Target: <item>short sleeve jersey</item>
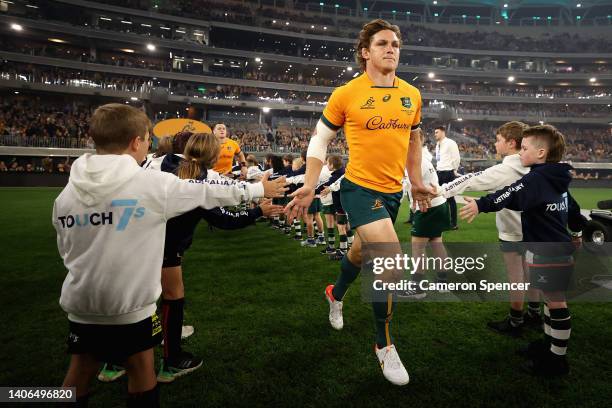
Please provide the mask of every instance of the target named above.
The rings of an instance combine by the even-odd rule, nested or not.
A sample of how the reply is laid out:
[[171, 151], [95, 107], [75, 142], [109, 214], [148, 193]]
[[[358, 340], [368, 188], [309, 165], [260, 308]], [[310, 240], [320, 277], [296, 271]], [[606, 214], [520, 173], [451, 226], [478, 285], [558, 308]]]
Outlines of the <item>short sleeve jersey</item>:
[[221, 145], [220, 153], [217, 161], [213, 169], [215, 171], [221, 174], [229, 173], [232, 169], [234, 157], [237, 154], [241, 152], [240, 147], [236, 141], [227, 138]]
[[349, 180], [359, 185], [379, 192], [392, 193], [401, 191], [409, 144], [410, 132], [420, 127], [422, 102], [419, 90], [396, 76], [393, 87], [376, 87], [367, 75], [363, 74], [335, 90], [332, 94], [321, 118], [324, 124], [334, 131], [344, 127], [349, 150], [349, 159], [345, 176]]

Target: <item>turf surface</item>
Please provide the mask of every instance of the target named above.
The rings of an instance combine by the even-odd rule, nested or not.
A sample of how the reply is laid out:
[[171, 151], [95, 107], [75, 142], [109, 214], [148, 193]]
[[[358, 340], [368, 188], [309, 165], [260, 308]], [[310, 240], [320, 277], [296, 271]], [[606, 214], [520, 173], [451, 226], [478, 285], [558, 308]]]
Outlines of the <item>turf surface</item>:
[[[195, 325], [196, 333], [186, 341], [185, 348], [204, 358], [204, 368], [161, 389], [162, 406], [376, 406], [535, 407], [610, 406], [612, 311], [610, 304], [571, 304], [573, 326], [570, 347], [571, 375], [566, 379], [551, 381], [532, 378], [519, 372], [521, 360], [513, 351], [528, 340], [515, 340], [492, 333], [484, 327], [489, 318], [505, 316], [507, 305], [502, 303], [420, 303], [400, 304], [395, 314], [393, 331], [398, 349], [412, 379], [408, 387], [393, 387], [382, 377], [372, 351], [373, 327], [371, 305], [361, 302], [359, 289], [350, 290], [345, 301], [345, 328], [341, 333], [331, 329], [327, 320], [327, 306], [322, 297], [325, 285], [335, 280], [339, 266], [318, 254], [319, 249], [304, 248], [261, 223], [242, 232], [209, 231], [205, 225], [200, 226], [192, 249], [186, 255], [184, 267], [187, 302], [186, 323]], [[55, 233], [50, 223], [52, 203], [59, 189], [0, 189], [0, 216], [2, 257], [0, 277], [4, 315], [0, 332], [1, 358], [0, 385], [59, 386], [68, 364], [64, 343], [67, 332], [67, 319], [57, 303], [65, 272], [55, 246]], [[447, 235], [447, 241], [495, 242], [497, 238], [492, 215], [487, 214]], [[90, 407], [122, 406], [127, 384], [124, 379], [114, 384], [94, 384]], [[574, 194], [585, 209], [605, 194], [586, 190]], [[396, 226], [401, 240], [409, 238], [409, 229], [404, 223], [407, 208], [403, 206]], [[529, 332], [527, 339], [538, 337], [537, 332]]]

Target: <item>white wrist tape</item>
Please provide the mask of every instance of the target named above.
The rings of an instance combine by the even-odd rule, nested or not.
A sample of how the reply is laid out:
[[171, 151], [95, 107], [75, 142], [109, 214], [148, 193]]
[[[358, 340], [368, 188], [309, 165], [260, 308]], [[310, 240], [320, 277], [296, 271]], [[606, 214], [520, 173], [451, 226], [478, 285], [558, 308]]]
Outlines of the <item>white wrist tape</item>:
[[307, 157], [316, 157], [324, 163], [326, 159], [327, 147], [329, 143], [336, 135], [336, 131], [332, 130], [325, 125], [320, 119], [316, 126], [315, 131], [313, 135], [310, 140], [307, 152]]

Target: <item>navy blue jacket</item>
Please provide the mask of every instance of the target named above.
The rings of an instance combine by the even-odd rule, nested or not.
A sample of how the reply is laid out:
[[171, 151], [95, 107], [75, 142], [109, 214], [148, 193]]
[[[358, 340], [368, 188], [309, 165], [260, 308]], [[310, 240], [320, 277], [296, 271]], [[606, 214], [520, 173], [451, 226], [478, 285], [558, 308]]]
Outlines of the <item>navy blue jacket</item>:
[[[586, 218], [580, 214], [580, 207], [569, 193], [568, 189], [571, 179], [570, 171], [573, 167], [564, 163], [546, 163], [533, 165], [530, 172], [508, 187], [485, 196], [477, 200], [479, 212], [494, 212], [505, 208], [522, 212], [521, 216], [523, 240], [533, 252], [543, 255], [564, 255], [571, 254], [574, 249], [567, 227], [576, 232], [581, 231], [586, 223]], [[542, 253], [546, 249], [554, 247], [529, 244], [541, 242], [555, 242], [554, 253]]]
[[[182, 253], [191, 246], [196, 227], [202, 218], [206, 220], [211, 226], [227, 230], [240, 229], [255, 223], [256, 219], [263, 215], [261, 208], [259, 207], [245, 211], [231, 211], [218, 207], [208, 210], [201, 208], [197, 208], [172, 219], [168, 220], [166, 228], [165, 248], [164, 249], [165, 254], [172, 255], [178, 253]], [[176, 173], [182, 158], [173, 154], [167, 154], [161, 164], [161, 170], [165, 172]], [[206, 178], [206, 170], [199, 175], [198, 180], [202, 180]]]
[[[345, 169], [346, 168], [342, 167], [338, 169], [333, 171], [328, 181], [318, 186], [315, 190], [315, 194], [320, 194], [322, 190], [329, 186], [335, 182], [341, 177], [345, 174]], [[342, 208], [340, 200], [340, 191], [332, 192], [333, 205], [338, 209]]]

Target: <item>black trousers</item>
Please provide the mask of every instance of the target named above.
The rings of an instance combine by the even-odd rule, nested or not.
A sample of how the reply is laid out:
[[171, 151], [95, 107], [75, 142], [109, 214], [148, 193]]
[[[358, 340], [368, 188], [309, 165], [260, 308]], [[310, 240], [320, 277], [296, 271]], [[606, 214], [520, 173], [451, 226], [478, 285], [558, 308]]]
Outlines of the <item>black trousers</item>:
[[[454, 171], [451, 170], [447, 171], [438, 171], [437, 173], [440, 186], [441, 184], [452, 182], [456, 177]], [[451, 219], [451, 224], [453, 227], [457, 226], [457, 207], [456, 202], [454, 197], [446, 199], [449, 204]]]

